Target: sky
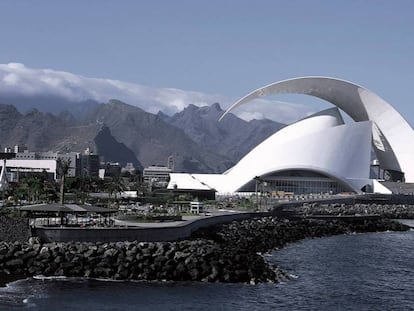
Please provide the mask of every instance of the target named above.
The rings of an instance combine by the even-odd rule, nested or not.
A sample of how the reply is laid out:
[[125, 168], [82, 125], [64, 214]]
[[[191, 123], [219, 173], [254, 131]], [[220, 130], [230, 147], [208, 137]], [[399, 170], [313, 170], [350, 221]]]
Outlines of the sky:
[[[413, 125], [414, 115], [412, 84], [414, 80], [414, 1], [408, 0], [285, 0], [189, 0], [107, 1], [103, 0], [41, 1], [28, 1], [0, 0], [0, 64], [21, 63], [28, 67], [68, 72], [86, 77], [119, 80], [154, 88], [174, 88], [237, 99], [257, 88], [276, 81], [301, 76], [330, 76], [355, 82], [377, 93], [392, 105]], [[316, 109], [325, 105], [308, 97], [292, 99]], [[277, 97], [283, 101], [291, 101], [291, 98]]]

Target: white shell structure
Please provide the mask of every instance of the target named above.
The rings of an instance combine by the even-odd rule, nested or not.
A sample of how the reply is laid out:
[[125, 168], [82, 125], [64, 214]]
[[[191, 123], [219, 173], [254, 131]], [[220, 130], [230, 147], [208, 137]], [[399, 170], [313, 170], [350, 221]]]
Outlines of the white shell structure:
[[374, 124], [373, 131], [373, 146], [382, 168], [389, 171], [403, 172], [406, 182], [414, 182], [414, 131], [402, 116], [389, 104], [375, 93], [361, 86], [347, 81], [326, 77], [302, 77], [282, 81], [271, 84], [258, 89], [250, 93], [236, 102], [225, 112], [221, 118], [232, 110], [257, 98], [274, 94], [303, 94], [313, 96], [327, 101], [338, 107], [348, 114], [356, 122], [371, 120]]
[[219, 193], [230, 193], [242, 191], [245, 186], [252, 182], [256, 176], [263, 176], [293, 169], [316, 172], [336, 180], [348, 191], [360, 191], [360, 186], [365, 184], [369, 178], [372, 122], [368, 121], [344, 124], [337, 108], [331, 108], [292, 124], [278, 131], [253, 149], [234, 166], [223, 174], [198, 174], [176, 173], [170, 174], [170, 180], [168, 188], [175, 189], [215, 190]]
[[[372, 189], [381, 189], [382, 194], [390, 191], [374, 180], [370, 179], [371, 148], [373, 147], [382, 169], [390, 173], [393, 179], [414, 182], [414, 131], [399, 113], [379, 96], [363, 87], [347, 81], [326, 77], [301, 77], [273, 83], [253, 91], [232, 105], [221, 118], [238, 107], [260, 97], [275, 94], [303, 94], [313, 96], [327, 101], [337, 107], [322, 111], [292, 124], [280, 130], [255, 147], [233, 167], [222, 174], [199, 174], [171, 173], [168, 189], [214, 190], [221, 194], [245, 191], [257, 177], [281, 176], [285, 172], [294, 170], [313, 172], [334, 180], [346, 191], [361, 192], [364, 186], [370, 185]], [[345, 124], [339, 112], [339, 107], [355, 121]]]

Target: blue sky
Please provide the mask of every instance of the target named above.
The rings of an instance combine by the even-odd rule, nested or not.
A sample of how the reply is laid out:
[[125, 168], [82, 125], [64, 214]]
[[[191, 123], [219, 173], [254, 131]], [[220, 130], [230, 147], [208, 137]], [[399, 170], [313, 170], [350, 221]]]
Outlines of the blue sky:
[[292, 0], [280, 1], [208, 0], [97, 1], [24, 1], [2, 0], [0, 4], [0, 63], [18, 62], [34, 68], [48, 68], [66, 71], [90, 77], [117, 79], [154, 87], [170, 87], [238, 98], [256, 88], [279, 80], [306, 75], [326, 75], [352, 81], [373, 90], [397, 108], [410, 123], [414, 124], [413, 92], [414, 70], [414, 1], [350, 0]]

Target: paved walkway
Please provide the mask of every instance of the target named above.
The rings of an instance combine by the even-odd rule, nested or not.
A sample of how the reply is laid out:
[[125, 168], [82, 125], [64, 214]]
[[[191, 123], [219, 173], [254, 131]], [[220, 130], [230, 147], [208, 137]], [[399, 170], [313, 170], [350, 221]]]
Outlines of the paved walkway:
[[183, 216], [183, 220], [182, 221], [178, 221], [156, 222], [145, 222], [131, 221], [127, 221], [115, 220], [115, 225], [122, 226], [130, 226], [148, 228], [172, 227], [184, 225], [192, 221], [203, 218], [212, 217], [210, 216]]
[[129, 221], [115, 220], [115, 225], [120, 226], [127, 226], [147, 228], [160, 228], [180, 226], [185, 225], [191, 222], [199, 219], [222, 215], [230, 214], [234, 214], [245, 213], [244, 211], [228, 210], [221, 209], [211, 213], [207, 216], [203, 215], [189, 216], [183, 216], [181, 221], [177, 221], [155, 222], [147, 222]]

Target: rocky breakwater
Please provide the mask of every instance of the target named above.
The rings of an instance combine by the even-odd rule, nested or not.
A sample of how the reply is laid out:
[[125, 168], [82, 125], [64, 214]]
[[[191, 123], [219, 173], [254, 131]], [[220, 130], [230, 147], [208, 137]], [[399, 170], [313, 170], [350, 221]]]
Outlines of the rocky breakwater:
[[280, 272], [268, 266], [260, 256], [246, 252], [236, 253], [233, 247], [225, 247], [212, 241], [200, 239], [175, 242], [127, 242], [105, 243], [55, 243], [39, 244], [31, 239], [31, 243], [13, 242], [15, 243], [0, 242], [0, 275], [32, 276], [36, 275], [99, 278], [122, 280], [159, 280], [182, 281], [229, 282], [261, 282], [278, 279], [284, 275]]
[[27, 241], [31, 234], [29, 228], [29, 219], [24, 217], [13, 217], [6, 215], [2, 215], [0, 218], [0, 241]]
[[414, 205], [404, 204], [373, 204], [375, 203], [368, 204], [362, 203], [352, 204], [338, 204], [340, 203], [327, 204], [311, 203], [313, 204], [308, 204], [298, 207], [291, 208], [290, 210], [304, 215], [329, 215], [333, 216], [340, 215], [379, 215], [386, 218], [395, 219], [414, 219]]
[[230, 246], [238, 252], [263, 253], [275, 249], [281, 248], [287, 244], [308, 238], [312, 238], [330, 236], [339, 234], [354, 233], [390, 231], [406, 231], [410, 229], [409, 227], [400, 223], [386, 219], [346, 221], [336, 220], [311, 220], [305, 219], [293, 220], [281, 219], [273, 217], [267, 217], [259, 219], [249, 220], [227, 224], [214, 228], [213, 227], [201, 230], [195, 234], [199, 237], [210, 239], [220, 244]]
[[370, 220], [355, 222], [299, 220], [292, 221], [269, 217], [226, 224], [208, 228], [196, 233], [193, 239], [175, 242], [137, 242], [89, 243], [85, 242], [47, 243], [42, 244], [33, 238], [26, 242], [0, 242], [0, 275], [27, 276], [38, 275], [97, 278], [123, 280], [156, 280], [222, 282], [240, 282], [253, 283], [285, 280], [289, 277], [278, 268], [268, 264], [260, 254], [301, 239], [325, 236], [350, 232], [359, 232], [393, 230], [408, 230], [407, 226], [387, 220]]

